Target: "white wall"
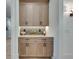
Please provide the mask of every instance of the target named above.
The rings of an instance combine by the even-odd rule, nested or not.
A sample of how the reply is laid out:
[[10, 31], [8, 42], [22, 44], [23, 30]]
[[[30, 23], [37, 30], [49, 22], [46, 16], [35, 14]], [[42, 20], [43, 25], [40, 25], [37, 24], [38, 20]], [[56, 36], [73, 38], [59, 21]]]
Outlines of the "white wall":
[[64, 36], [63, 41], [63, 59], [73, 59], [73, 17], [71, 17], [64, 15], [64, 17], [63, 21], [64, 19], [63, 24], [63, 38]]
[[[72, 28], [73, 24], [73, 19], [71, 16], [70, 18], [68, 14], [64, 14], [64, 13], [66, 10], [65, 11], [66, 7], [63, 5], [70, 4], [68, 6], [68, 10], [70, 7], [71, 9], [73, 4], [71, 4], [72, 2], [72, 0], [62, 0], [64, 1], [60, 0], [59, 1], [59, 33], [58, 37], [59, 43], [59, 59], [73, 59], [73, 35], [72, 30], [73, 32], [73, 26]], [[63, 4], [61, 3], [64, 2]]]
[[64, 12], [63, 21], [63, 38], [64, 36], [63, 41], [63, 59], [73, 59], [73, 17], [72, 17], [68, 16], [71, 14], [69, 13], [65, 13], [67, 12], [71, 12], [69, 11], [73, 9], [73, 0], [66, 1], [66, 0], [64, 2], [64, 9], [63, 14]]
[[18, 34], [19, 30], [18, 32], [19, 28], [19, 9], [18, 5], [19, 7], [19, 2], [18, 1], [20, 0], [11, 0], [12, 4], [11, 2], [11, 59], [19, 59], [18, 56], [19, 58], [18, 47]]
[[49, 5], [49, 31], [48, 32], [50, 36], [51, 34], [54, 38], [54, 53], [53, 51], [54, 54], [52, 58], [53, 59], [58, 59], [58, 44], [57, 33], [58, 29], [57, 31], [58, 27], [59, 19], [59, 7], [58, 3], [59, 5], [59, 0], [50, 0]]

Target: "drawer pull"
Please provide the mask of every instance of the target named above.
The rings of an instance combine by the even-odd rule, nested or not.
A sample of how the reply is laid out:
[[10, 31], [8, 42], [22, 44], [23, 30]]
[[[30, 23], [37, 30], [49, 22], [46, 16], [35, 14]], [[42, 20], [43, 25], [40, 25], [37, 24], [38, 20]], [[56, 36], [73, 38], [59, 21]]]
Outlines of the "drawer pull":
[[29, 43], [26, 43], [26, 46], [29, 46]]
[[43, 43], [43, 46], [46, 47], [46, 43]]
[[42, 25], [42, 21], [40, 21], [40, 25]]

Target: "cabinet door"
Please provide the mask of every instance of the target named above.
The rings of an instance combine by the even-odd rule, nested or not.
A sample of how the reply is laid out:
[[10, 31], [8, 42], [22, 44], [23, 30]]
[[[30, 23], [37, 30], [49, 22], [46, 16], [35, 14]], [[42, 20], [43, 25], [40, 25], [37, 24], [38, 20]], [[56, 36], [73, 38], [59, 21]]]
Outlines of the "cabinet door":
[[45, 26], [49, 25], [49, 21], [48, 16], [49, 18], [48, 11], [48, 3], [41, 3], [40, 8], [40, 22], [39, 20], [40, 24], [40, 25]]
[[43, 57], [43, 42], [41, 38], [36, 38], [38, 39], [36, 45], [36, 56], [41, 57]]
[[39, 57], [43, 56], [43, 47], [42, 40], [39, 38], [30, 38], [29, 43], [29, 56], [35, 56]]
[[25, 4], [20, 3], [19, 10], [19, 22], [20, 26], [25, 26], [25, 17], [26, 19], [25, 12]]
[[46, 38], [46, 56], [53, 56], [53, 39], [52, 38], [48, 38], [47, 40]]
[[26, 49], [26, 44], [24, 42], [26, 41], [22, 38], [20, 39], [19, 40], [19, 56], [20, 56], [26, 55], [26, 51], [25, 53]]
[[43, 38], [43, 56], [50, 57], [54, 55], [52, 55], [53, 53], [53, 39], [47, 38]]
[[48, 16], [49, 18], [48, 11], [48, 3], [36, 3], [32, 5], [33, 7], [33, 25], [36, 26], [47, 26], [49, 22], [48, 21]]
[[40, 17], [39, 13], [40, 15], [39, 9], [40, 11], [40, 7], [39, 3], [35, 3], [33, 6], [33, 21], [34, 25], [33, 23], [34, 26], [39, 26], [40, 25], [39, 22]]
[[29, 3], [25, 3], [26, 7], [25, 5], [25, 15], [26, 17], [25, 22], [26, 26], [33, 26], [33, 20], [34, 22], [33, 17], [33, 4]]
[[26, 26], [33, 25], [33, 8], [31, 4], [29, 3], [20, 3], [20, 8], [19, 12], [20, 12], [19, 16], [20, 20], [20, 26]]

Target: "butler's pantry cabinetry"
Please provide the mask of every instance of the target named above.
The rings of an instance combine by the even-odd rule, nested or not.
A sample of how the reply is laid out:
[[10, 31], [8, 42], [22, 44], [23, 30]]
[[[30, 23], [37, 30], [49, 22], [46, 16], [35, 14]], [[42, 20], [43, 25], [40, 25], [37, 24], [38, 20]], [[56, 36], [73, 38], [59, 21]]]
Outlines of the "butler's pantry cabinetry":
[[51, 59], [51, 58], [53, 55], [53, 37], [49, 36], [46, 36], [47, 34], [46, 30], [48, 30], [45, 28], [49, 27], [49, 0], [19, 0], [19, 31], [20, 29], [19, 33], [20, 31], [18, 39], [18, 45], [19, 59]]
[[49, 5], [48, 6], [49, 2], [48, 4], [49, 0], [19, 0], [19, 17], [20, 21], [19, 22], [20, 26], [48, 26], [49, 24], [48, 18], [48, 14], [49, 10], [48, 11]]

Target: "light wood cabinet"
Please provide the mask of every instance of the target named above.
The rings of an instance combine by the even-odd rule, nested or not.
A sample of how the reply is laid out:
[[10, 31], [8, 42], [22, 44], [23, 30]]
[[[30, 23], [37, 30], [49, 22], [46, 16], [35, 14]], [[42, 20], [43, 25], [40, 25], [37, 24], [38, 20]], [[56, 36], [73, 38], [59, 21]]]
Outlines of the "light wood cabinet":
[[48, 4], [42, 4], [41, 2], [40, 6], [41, 4], [40, 9], [40, 20], [39, 21], [40, 25], [45, 26], [43, 25], [48, 25], [49, 23], [49, 22], [48, 18], [49, 20], [48, 15], [49, 17], [48, 8]]
[[53, 38], [19, 38], [19, 56], [24, 57], [49, 57], [53, 56]]
[[19, 17], [20, 21], [19, 22], [20, 26], [48, 26], [49, 24], [49, 19], [48, 18], [49, 16], [48, 13], [49, 15], [48, 11], [49, 13], [48, 7], [49, 9], [48, 5], [49, 7], [48, 3], [49, 4], [48, 0], [20, 0], [19, 5]]

